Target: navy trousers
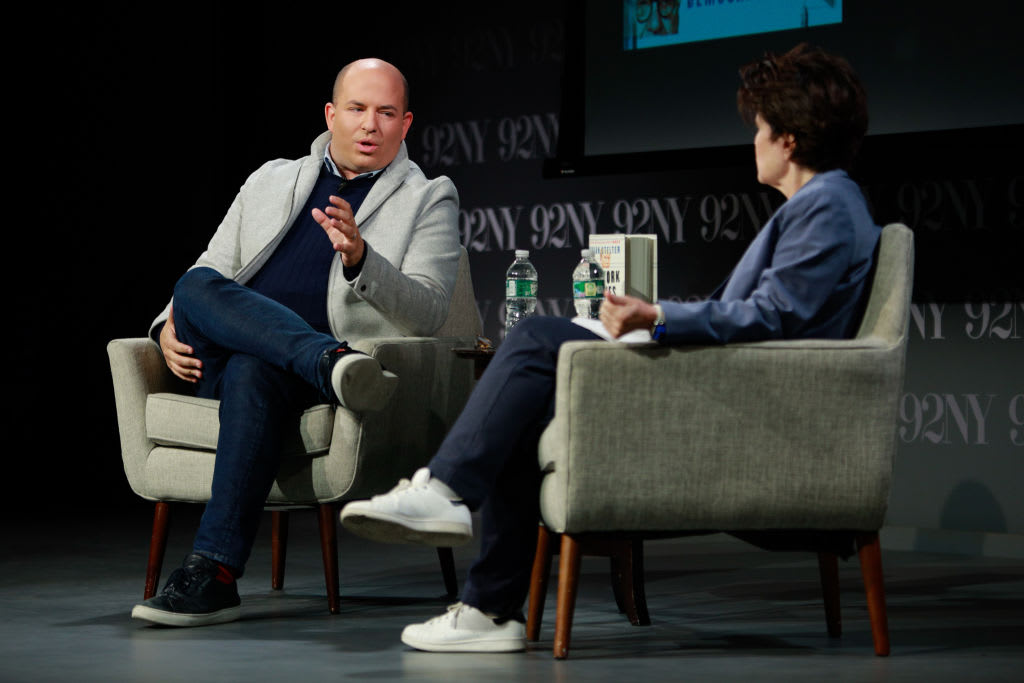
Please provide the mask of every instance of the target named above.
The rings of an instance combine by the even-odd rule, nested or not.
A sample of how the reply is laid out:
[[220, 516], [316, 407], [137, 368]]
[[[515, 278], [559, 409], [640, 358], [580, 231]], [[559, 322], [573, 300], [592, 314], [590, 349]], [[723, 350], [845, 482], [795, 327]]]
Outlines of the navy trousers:
[[197, 396], [220, 399], [220, 426], [211, 497], [205, 509], [194, 542], [194, 552], [231, 567], [240, 575], [250, 554], [265, 501], [279, 467], [283, 438], [289, 429], [295, 429], [303, 410], [332, 396], [328, 378], [320, 374], [319, 361], [323, 353], [341, 346], [334, 337], [317, 332], [292, 310], [207, 268], [194, 268], [179, 279], [174, 292], [174, 314], [177, 339], [193, 347], [195, 356], [203, 362], [203, 375], [196, 388]]
[[462, 602], [500, 616], [518, 616], [529, 589], [530, 572], [537, 539], [541, 474], [537, 459], [537, 446], [540, 435], [552, 418], [558, 348], [569, 340], [594, 340], [600, 337], [562, 317], [531, 317], [517, 324], [509, 333], [473, 391], [466, 406], [429, 465], [430, 473], [454, 489], [471, 509], [481, 512], [481, 551], [470, 570], [461, 598]]

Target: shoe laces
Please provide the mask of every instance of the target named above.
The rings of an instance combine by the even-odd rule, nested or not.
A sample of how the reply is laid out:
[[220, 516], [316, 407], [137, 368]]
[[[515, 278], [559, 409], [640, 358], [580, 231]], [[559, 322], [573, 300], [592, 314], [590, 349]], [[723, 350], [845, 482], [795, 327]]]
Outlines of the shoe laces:
[[430, 479], [429, 470], [424, 474], [420, 474], [427, 468], [422, 468], [414, 474], [412, 478], [402, 478], [391, 490], [386, 493], [376, 495], [372, 497], [374, 500], [394, 495], [412, 487], [426, 487]]
[[182, 566], [173, 571], [164, 590], [170, 589], [182, 593], [188, 593], [190, 588], [216, 576], [219, 569], [218, 564], [206, 565], [190, 561], [191, 557], [186, 559]]
[[390, 491], [372, 496], [372, 500], [377, 500], [391, 496], [411, 487], [412, 484], [409, 478], [402, 478]]
[[448, 606], [445, 613], [429, 619], [426, 624], [438, 624], [443, 622], [450, 621], [453, 628], [456, 628], [458, 624], [458, 618], [465, 609], [472, 609], [472, 607], [460, 601]]
[[172, 590], [179, 593], [187, 594], [192, 585], [200, 582], [202, 573], [190, 567], [180, 567], [172, 573], [164, 590]]

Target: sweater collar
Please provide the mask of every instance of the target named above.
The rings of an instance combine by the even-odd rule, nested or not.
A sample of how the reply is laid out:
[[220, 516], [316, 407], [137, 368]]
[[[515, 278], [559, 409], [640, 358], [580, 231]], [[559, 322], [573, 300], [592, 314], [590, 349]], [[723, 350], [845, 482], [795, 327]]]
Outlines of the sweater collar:
[[[337, 167], [329, 152], [330, 148], [329, 143], [324, 149], [324, 161], [327, 169], [331, 174], [340, 178], [345, 179], [343, 175]], [[383, 172], [384, 168], [371, 171], [365, 172], [347, 180], [356, 180], [366, 178], [372, 178]]]

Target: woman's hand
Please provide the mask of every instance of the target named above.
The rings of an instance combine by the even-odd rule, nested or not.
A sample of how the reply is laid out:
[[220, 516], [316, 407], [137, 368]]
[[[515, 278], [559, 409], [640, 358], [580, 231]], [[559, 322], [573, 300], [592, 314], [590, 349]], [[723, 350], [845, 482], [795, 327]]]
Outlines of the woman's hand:
[[599, 313], [600, 320], [611, 335], [616, 338], [637, 329], [650, 329], [658, 317], [654, 305], [635, 297], [612, 294], [606, 290], [605, 299], [602, 303]]

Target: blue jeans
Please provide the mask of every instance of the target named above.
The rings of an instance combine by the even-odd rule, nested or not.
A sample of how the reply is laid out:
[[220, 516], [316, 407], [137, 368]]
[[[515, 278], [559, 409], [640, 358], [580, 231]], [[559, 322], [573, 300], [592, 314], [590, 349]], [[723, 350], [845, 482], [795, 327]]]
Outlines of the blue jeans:
[[472, 393], [465, 408], [429, 465], [430, 473], [454, 489], [472, 510], [480, 509], [482, 550], [470, 569], [460, 601], [503, 617], [518, 615], [527, 594], [538, 529], [541, 474], [537, 459], [537, 445], [541, 433], [553, 417], [557, 354], [562, 343], [572, 340], [597, 340], [598, 336], [564, 318], [538, 317], [524, 319], [511, 330]]
[[220, 399], [220, 425], [211, 495], [194, 541], [194, 552], [219, 562], [241, 573], [250, 554], [264, 504], [278, 470], [284, 436], [296, 427], [303, 410], [332, 396], [328, 378], [322, 374], [319, 366], [321, 355], [342, 345], [334, 337], [317, 332], [292, 310], [207, 268], [194, 268], [181, 277], [174, 290], [174, 320], [178, 339], [194, 348], [194, 356], [203, 362], [203, 375], [195, 389], [199, 397]]

